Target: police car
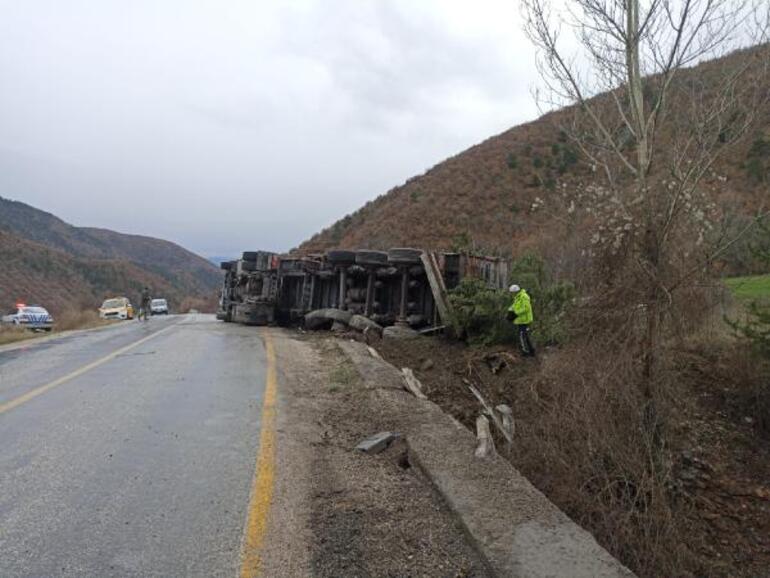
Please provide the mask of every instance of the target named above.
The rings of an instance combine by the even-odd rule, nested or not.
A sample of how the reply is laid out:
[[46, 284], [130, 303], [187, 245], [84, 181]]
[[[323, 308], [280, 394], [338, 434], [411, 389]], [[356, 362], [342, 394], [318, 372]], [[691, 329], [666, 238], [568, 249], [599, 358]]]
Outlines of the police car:
[[34, 330], [51, 331], [54, 323], [54, 319], [45, 308], [37, 305], [27, 305], [19, 302], [11, 312], [1, 318], [3, 323]]

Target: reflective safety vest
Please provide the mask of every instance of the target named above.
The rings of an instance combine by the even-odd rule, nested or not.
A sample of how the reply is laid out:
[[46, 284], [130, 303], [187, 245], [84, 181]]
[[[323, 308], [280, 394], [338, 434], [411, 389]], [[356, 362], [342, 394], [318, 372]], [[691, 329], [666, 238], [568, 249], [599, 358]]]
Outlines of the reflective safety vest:
[[509, 308], [509, 311], [515, 314], [514, 324], [519, 325], [530, 325], [533, 321], [533, 313], [530, 298], [525, 290], [521, 289], [514, 298], [513, 302]]

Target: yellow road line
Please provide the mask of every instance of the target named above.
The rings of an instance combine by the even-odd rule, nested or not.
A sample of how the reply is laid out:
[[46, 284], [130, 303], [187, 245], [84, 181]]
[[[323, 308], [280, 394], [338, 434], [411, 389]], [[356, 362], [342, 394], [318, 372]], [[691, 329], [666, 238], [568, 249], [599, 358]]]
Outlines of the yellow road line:
[[110, 361], [120, 355], [143, 344], [170, 329], [174, 326], [171, 325], [115, 351], [66, 375], [51, 382], [33, 389], [18, 397], [0, 405], [0, 414], [7, 412], [54, 388], [82, 375], [91, 370]]
[[259, 575], [261, 563], [261, 548], [266, 534], [268, 517], [272, 500], [274, 482], [276, 401], [277, 386], [275, 350], [269, 333], [266, 330], [263, 334], [266, 354], [266, 384], [263, 403], [259, 448], [248, 511], [248, 518], [243, 541], [240, 578], [254, 578]]

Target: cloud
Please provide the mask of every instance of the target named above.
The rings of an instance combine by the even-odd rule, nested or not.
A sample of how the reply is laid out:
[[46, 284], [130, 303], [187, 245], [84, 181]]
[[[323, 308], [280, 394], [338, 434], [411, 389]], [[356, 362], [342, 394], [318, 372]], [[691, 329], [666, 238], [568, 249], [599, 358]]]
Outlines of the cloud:
[[[29, 202], [74, 222], [170, 238], [203, 253], [237, 253], [242, 247], [287, 249], [370, 199], [462, 149], [536, 115], [528, 90], [535, 80], [532, 51], [521, 33], [515, 3], [501, 0], [424, 0], [418, 3], [395, 0], [209, 1], [91, 0], [0, 2], [0, 158], [0, 194]], [[106, 199], [125, 198], [125, 210], [117, 212]]]

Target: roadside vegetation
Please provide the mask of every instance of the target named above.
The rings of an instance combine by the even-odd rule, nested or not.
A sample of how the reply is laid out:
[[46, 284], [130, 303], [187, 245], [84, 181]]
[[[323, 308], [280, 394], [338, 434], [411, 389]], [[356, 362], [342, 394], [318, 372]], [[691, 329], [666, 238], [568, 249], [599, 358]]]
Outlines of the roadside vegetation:
[[744, 302], [749, 302], [759, 300], [765, 300], [770, 301], [770, 273], [763, 275], [756, 275], [726, 278], [724, 282], [736, 298]]
[[[529, 290], [535, 309], [534, 339], [540, 347], [540, 361], [519, 360], [511, 344], [515, 333], [504, 317], [511, 296], [468, 280], [450, 294], [456, 322], [471, 348], [434, 341], [421, 347], [386, 344], [382, 353], [402, 366], [416, 367], [430, 397], [471, 428], [481, 408], [464, 384], [473, 382], [494, 406], [503, 402], [513, 408], [517, 437], [505, 454], [537, 487], [640, 576], [757, 576], [770, 568], [770, 449], [770, 326], [768, 254], [757, 256], [752, 248], [770, 243], [761, 225], [762, 213], [738, 215], [720, 191], [723, 183], [748, 177], [757, 186], [765, 182], [768, 86], [768, 7], [767, 3], [673, 2], [601, 4], [587, 0], [573, 0], [570, 20], [558, 26], [557, 9], [545, 0], [524, 0], [529, 35], [540, 50], [544, 106], [566, 108], [550, 118], [558, 126], [559, 147], [507, 151], [507, 172], [535, 171], [532, 188], [543, 192], [532, 199], [528, 217], [533, 223], [559, 224], [542, 235], [529, 236], [513, 265], [510, 281]], [[583, 59], [560, 52], [559, 37], [573, 23]], [[693, 63], [718, 57], [694, 79], [683, 71]], [[518, 210], [506, 217], [516, 229]], [[758, 43], [744, 50], [748, 38]]]
[[[449, 293], [449, 300], [454, 313], [454, 325], [462, 336], [473, 344], [493, 345], [516, 343], [517, 335], [515, 326], [506, 319], [506, 314], [511, 304], [511, 294], [505, 289], [491, 289], [484, 281], [477, 278], [468, 277]], [[564, 318], [575, 297], [575, 287], [570, 281], [553, 281], [542, 258], [534, 254], [528, 254], [512, 261], [510, 273], [510, 280], [524, 287], [532, 298], [535, 316], [538, 320], [537, 329], [539, 342], [544, 345], [553, 345], [561, 342], [566, 338]]]
[[116, 322], [101, 319], [96, 311], [90, 310], [73, 310], [69, 309], [61, 312], [54, 316], [55, 322], [52, 332], [40, 331], [34, 331], [11, 325], [4, 324], [0, 325], [0, 345], [4, 345], [13, 343], [42, 337], [66, 331], [85, 329], [109, 325]]

